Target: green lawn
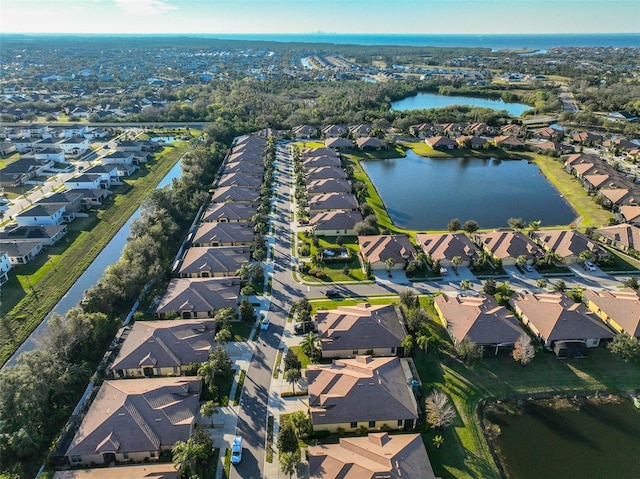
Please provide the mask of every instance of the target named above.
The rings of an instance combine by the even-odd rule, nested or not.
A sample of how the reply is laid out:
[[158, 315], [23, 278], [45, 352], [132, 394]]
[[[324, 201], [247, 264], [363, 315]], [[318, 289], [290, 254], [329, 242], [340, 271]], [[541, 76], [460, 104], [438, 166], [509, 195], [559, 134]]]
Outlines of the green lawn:
[[[146, 175], [127, 180], [130, 188], [126, 195], [117, 195], [109, 207], [97, 210], [95, 217], [88, 220], [75, 220], [69, 227], [69, 233], [58, 246], [50, 248], [31, 265], [16, 268], [11, 280], [3, 286], [1, 307], [0, 350], [0, 364], [3, 364], [60, 299], [160, 181], [175, 164], [187, 148], [187, 144], [183, 142], [167, 148], [157, 154], [156, 161], [144, 167]], [[84, 226], [90, 229], [81, 231], [75, 228]], [[34, 266], [43, 266], [35, 271]], [[96, 216], [100, 221], [94, 224]]]
[[319, 310], [328, 310], [337, 308], [339, 306], [350, 306], [365, 302], [369, 303], [373, 305], [390, 304], [398, 302], [398, 297], [385, 295], [386, 296], [376, 297], [374, 296], [358, 298], [340, 299], [329, 299], [311, 300], [312, 310], [312, 314]]
[[240, 320], [238, 321], [233, 321], [229, 323], [230, 325], [231, 332], [233, 336], [233, 341], [246, 341], [249, 339], [249, 335], [252, 329], [253, 329], [254, 323]]
[[289, 348], [289, 349], [294, 352], [300, 361], [301, 363], [301, 369], [306, 369], [310, 363], [310, 360], [308, 356], [303, 352], [301, 347], [299, 346], [293, 346]]
[[[327, 276], [326, 278], [318, 278], [305, 274], [300, 274], [304, 281], [323, 283], [353, 281], [363, 281], [367, 280], [366, 276], [362, 269], [360, 262], [357, 256], [359, 249], [356, 236], [344, 236], [342, 246], [351, 250], [351, 259], [347, 264], [349, 268], [349, 274], [344, 274], [343, 269], [345, 263], [341, 262], [332, 263], [326, 262], [322, 269]], [[307, 238], [303, 233], [298, 233], [298, 246], [306, 242], [310, 245], [310, 256], [316, 255], [321, 250], [325, 249], [340, 248], [341, 246], [336, 243], [337, 237], [331, 236], [318, 236], [318, 247], [314, 246], [311, 238]]]

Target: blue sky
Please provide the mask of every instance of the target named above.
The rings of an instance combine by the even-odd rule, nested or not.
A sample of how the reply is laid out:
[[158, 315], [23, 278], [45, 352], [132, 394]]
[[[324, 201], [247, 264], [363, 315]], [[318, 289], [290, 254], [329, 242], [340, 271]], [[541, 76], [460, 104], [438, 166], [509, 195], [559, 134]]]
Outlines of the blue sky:
[[4, 33], [287, 33], [305, 33], [317, 31], [341, 33], [421, 33], [426, 34], [465, 33], [603, 33], [640, 32], [640, 0], [365, 0], [90, 0], [0, 0], [0, 31]]

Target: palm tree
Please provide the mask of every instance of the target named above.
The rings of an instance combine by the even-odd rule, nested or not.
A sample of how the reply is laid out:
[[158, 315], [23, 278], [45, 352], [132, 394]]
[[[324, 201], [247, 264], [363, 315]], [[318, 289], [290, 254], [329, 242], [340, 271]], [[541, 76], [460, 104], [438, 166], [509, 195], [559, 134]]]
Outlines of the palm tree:
[[295, 386], [301, 378], [302, 377], [301, 372], [299, 369], [288, 369], [284, 374], [284, 378], [286, 382], [292, 385], [293, 394], [295, 395]]
[[416, 260], [420, 266], [421, 269], [426, 269], [426, 268], [428, 264], [428, 256], [423, 252], [418, 252], [416, 255]]
[[562, 259], [555, 251], [551, 250], [546, 250], [541, 260], [542, 264], [547, 265], [545, 266], [549, 267], [553, 266], [556, 262], [560, 262]]
[[452, 265], [455, 273], [457, 274], [457, 267], [461, 265], [463, 262], [462, 257], [460, 256], [454, 256], [451, 260]]
[[593, 261], [595, 256], [593, 252], [587, 249], [580, 252], [579, 257], [582, 262], [591, 261]]
[[527, 259], [526, 255], [519, 255], [516, 259], [516, 265], [522, 268], [527, 263]]
[[466, 279], [462, 281], [461, 281], [460, 285], [461, 289], [467, 291], [471, 289], [472, 289], [472, 284], [470, 280]]
[[280, 465], [282, 472], [288, 475], [290, 479], [296, 471], [297, 466], [299, 462], [299, 453], [293, 452], [284, 452], [279, 454], [279, 459]]
[[210, 418], [211, 422], [211, 427], [213, 427], [213, 416], [218, 412], [217, 405], [218, 404], [214, 401], [211, 400], [206, 402], [201, 406], [200, 411], [201, 415], [206, 418]]
[[395, 264], [395, 260], [392, 258], [390, 257], [385, 260], [385, 267], [389, 275], [391, 275], [391, 267], [392, 269]]
[[173, 464], [183, 477], [191, 477], [191, 474], [196, 472], [197, 463], [203, 452], [203, 446], [199, 444], [196, 444], [192, 441], [182, 442], [184, 441], [179, 441], [174, 444], [172, 451]]
[[310, 331], [307, 335], [305, 335], [300, 343], [300, 346], [304, 354], [311, 358], [317, 356], [318, 347], [318, 343], [319, 339], [317, 335]]
[[197, 371], [197, 375], [201, 378], [206, 387], [210, 388], [214, 387], [215, 368], [211, 361], [206, 361], [200, 365]]
[[242, 264], [236, 273], [236, 275], [240, 277], [243, 281], [248, 279], [251, 271], [251, 269], [248, 263], [244, 263], [246, 264]]

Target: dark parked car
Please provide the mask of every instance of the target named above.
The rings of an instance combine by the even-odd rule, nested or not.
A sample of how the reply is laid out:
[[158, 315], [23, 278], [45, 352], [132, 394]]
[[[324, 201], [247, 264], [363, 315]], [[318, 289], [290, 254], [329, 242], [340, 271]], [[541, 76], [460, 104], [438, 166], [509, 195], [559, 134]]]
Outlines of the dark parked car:
[[330, 289], [325, 292], [325, 296], [330, 298], [333, 297], [341, 297], [342, 295], [339, 290]]
[[304, 322], [298, 323], [294, 325], [294, 332], [297, 334], [304, 334], [310, 332], [317, 332], [317, 327], [314, 321], [306, 321]]

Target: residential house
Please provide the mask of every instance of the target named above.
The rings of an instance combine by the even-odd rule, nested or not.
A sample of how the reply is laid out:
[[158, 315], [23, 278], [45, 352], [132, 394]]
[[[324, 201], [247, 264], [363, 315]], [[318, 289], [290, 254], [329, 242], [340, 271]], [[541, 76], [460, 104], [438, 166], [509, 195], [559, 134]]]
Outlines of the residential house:
[[160, 376], [180, 376], [184, 374], [192, 363], [202, 363], [207, 361], [213, 344], [216, 331], [216, 322], [212, 320], [158, 320], [156, 321], [136, 321], [131, 327], [115, 359], [109, 369], [109, 375], [115, 379]]
[[572, 140], [577, 143], [583, 145], [587, 146], [591, 146], [596, 144], [600, 144], [604, 139], [602, 135], [595, 133], [587, 131], [583, 131], [581, 132], [577, 132], [572, 135]]
[[611, 255], [607, 251], [585, 235], [573, 230], [545, 230], [531, 232], [532, 239], [540, 245], [546, 250], [552, 250], [561, 257], [563, 264], [573, 264], [582, 260], [580, 254], [586, 251], [591, 252], [594, 261], [599, 261], [604, 259]]
[[218, 311], [225, 308], [237, 308], [240, 285], [240, 279], [236, 276], [226, 278], [175, 278], [171, 279], [166, 291], [155, 310], [155, 314], [161, 319], [171, 313], [178, 313], [182, 319], [213, 318]]
[[120, 479], [124, 478], [129, 479], [179, 479], [179, 474], [172, 463], [160, 463], [154, 464], [146, 463], [141, 465], [114, 467], [88, 469], [68, 470], [58, 471], [53, 475], [53, 479]]
[[211, 203], [222, 203], [226, 202], [245, 203], [255, 203], [260, 196], [260, 188], [244, 186], [224, 186], [216, 189], [213, 193], [211, 199]]
[[357, 147], [361, 150], [379, 150], [385, 147], [385, 145], [383, 141], [375, 137], [361, 137], [356, 140]]
[[250, 248], [247, 246], [232, 246], [228, 247], [195, 247], [187, 248], [182, 258], [174, 265], [173, 274], [183, 278], [189, 277], [193, 278], [198, 277], [222, 277], [235, 276], [242, 265], [250, 263]]
[[496, 354], [502, 349], [511, 350], [513, 346], [521, 336], [526, 334], [520, 325], [519, 321], [503, 306], [499, 305], [492, 296], [459, 296], [453, 297], [445, 295], [435, 296], [434, 307], [452, 339], [455, 344], [467, 339], [478, 345], [483, 346], [486, 353], [492, 352]]
[[632, 337], [640, 338], [640, 293], [632, 288], [622, 288], [624, 289], [614, 291], [602, 290], [598, 291], [588, 289], [583, 292], [583, 298], [587, 307], [609, 326], [619, 333], [625, 333]]
[[73, 190], [81, 189], [83, 190], [87, 189], [90, 190], [103, 188], [106, 189], [106, 185], [103, 185], [102, 182], [103, 174], [82, 174], [81, 175], [68, 179], [64, 184], [66, 188]]
[[510, 299], [510, 303], [517, 315], [521, 317], [522, 321], [542, 342], [546, 348], [551, 349], [556, 341], [583, 341], [588, 348], [598, 347], [601, 341], [612, 339], [614, 335], [598, 318], [581, 303], [577, 303], [562, 293], [548, 293], [536, 294], [517, 294]]
[[625, 222], [630, 224], [636, 226], [640, 227], [640, 206], [630, 205], [620, 206], [617, 217], [621, 222]]
[[89, 130], [89, 126], [85, 124], [74, 124], [63, 127], [63, 134], [64, 138], [83, 137], [87, 134]]
[[69, 446], [65, 454], [71, 465], [108, 464], [115, 461], [122, 462], [134, 461], [138, 462], [157, 461], [162, 453], [169, 452], [176, 442], [189, 440], [199, 408], [199, 398], [201, 390], [201, 381], [195, 377], [176, 377], [174, 378], [153, 378], [104, 381]]
[[263, 165], [264, 162], [263, 157], [264, 152], [260, 149], [255, 151], [249, 147], [240, 149], [240, 151], [233, 150], [231, 154], [226, 158], [226, 163], [231, 163], [239, 161], [245, 162], [249, 162], [255, 165]]
[[21, 265], [26, 264], [30, 261], [42, 251], [44, 246], [43, 242], [39, 240], [20, 241], [20, 242], [0, 240], [0, 251], [4, 251], [7, 255], [11, 264], [14, 265]]
[[264, 174], [264, 166], [261, 164], [257, 164], [249, 162], [243, 161], [235, 161], [233, 162], [225, 162], [223, 170], [223, 174], [228, 174], [232, 173], [241, 172], [252, 175], [262, 177]]
[[600, 188], [598, 192], [602, 200], [602, 205], [610, 209], [615, 212], [619, 211], [619, 208], [624, 205], [633, 205], [638, 203], [638, 199], [626, 188]]
[[313, 364], [308, 366], [307, 370], [309, 397], [309, 407], [313, 430], [336, 432], [340, 429], [351, 433], [361, 426], [375, 431], [381, 428], [398, 429], [412, 429], [419, 416], [419, 409], [409, 382], [414, 379], [410, 371], [408, 358], [382, 357], [375, 358], [368, 356], [359, 356], [354, 359], [335, 359], [332, 364]]
[[292, 128], [292, 133], [296, 139], [309, 139], [317, 136], [318, 130], [316, 127], [309, 125], [299, 125]]
[[432, 136], [436, 134], [436, 128], [433, 124], [427, 123], [423, 123], [410, 126], [410, 133], [414, 136], [418, 137], [422, 139]]
[[307, 183], [306, 190], [309, 195], [325, 194], [330, 193], [351, 193], [352, 189], [352, 186], [349, 180], [336, 178], [331, 178], [329, 179], [324, 179], [311, 181]]
[[5, 283], [8, 279], [8, 272], [12, 269], [12, 264], [7, 251], [2, 248], [2, 241], [0, 237], [0, 286]]
[[100, 188], [109, 188], [114, 185], [122, 184], [119, 179], [118, 170], [119, 165], [113, 164], [107, 164], [103, 165], [96, 165], [89, 168], [84, 171], [84, 174], [91, 175], [100, 175]]
[[[108, 190], [96, 188], [90, 189], [78, 188], [74, 188], [73, 191], [78, 193], [82, 195], [82, 204], [84, 208], [89, 209], [92, 207], [97, 207], [101, 206], [107, 197], [111, 194]], [[70, 187], [66, 184], [65, 182], [65, 186]]]
[[570, 145], [556, 141], [549, 140], [543, 142], [531, 144], [531, 149], [535, 151], [542, 152], [553, 152], [559, 155], [563, 155], [571, 153], [574, 151], [574, 146]]
[[452, 259], [458, 256], [461, 261], [460, 266], [467, 267], [471, 266], [475, 260], [479, 257], [480, 251], [467, 235], [460, 233], [438, 234], [422, 234], [418, 233], [415, 238], [418, 245], [426, 255], [434, 260], [439, 261], [440, 266], [449, 267], [453, 266]]
[[35, 204], [39, 205], [43, 205], [47, 204], [52, 205], [59, 205], [64, 206], [65, 211], [63, 214], [63, 222], [71, 222], [75, 217], [76, 213], [80, 212], [83, 208], [82, 201], [82, 194], [76, 191], [70, 190], [57, 192], [48, 196], [38, 199]]
[[58, 162], [62, 163], [65, 162], [65, 154], [63, 150], [58, 148], [46, 148], [39, 150], [35, 151], [33, 155], [36, 160], [43, 161]]
[[312, 446], [308, 448], [310, 479], [321, 479], [364, 478], [411, 479], [415, 478], [426, 479], [436, 479], [422, 437], [418, 434], [389, 435], [386, 431], [379, 433], [370, 433], [365, 437], [341, 437], [338, 444], [327, 444]]
[[72, 137], [66, 139], [60, 143], [60, 147], [67, 157], [72, 157], [74, 158], [79, 156], [86, 152], [89, 148], [89, 141], [84, 137]]
[[524, 150], [526, 146], [524, 142], [519, 138], [515, 135], [505, 134], [493, 138], [493, 142], [496, 147], [504, 149], [513, 150]]
[[320, 156], [306, 157], [303, 161], [303, 165], [306, 169], [324, 167], [341, 167], [341, 161], [339, 157], [335, 156], [324, 155]]
[[210, 203], [202, 214], [201, 222], [246, 222], [251, 220], [257, 213], [257, 205], [246, 203]]
[[373, 130], [372, 124], [361, 124], [349, 126], [349, 135], [355, 139], [363, 137], [370, 137]]
[[478, 122], [474, 123], [470, 123], [465, 130], [468, 131], [471, 135], [476, 136], [484, 135], [493, 133], [494, 129], [485, 123], [483, 122]]
[[324, 143], [326, 148], [331, 148], [340, 151], [345, 150], [349, 150], [354, 148], [354, 144], [351, 140], [341, 137], [332, 137], [325, 139]]
[[374, 356], [400, 356], [404, 355], [404, 349], [401, 345], [407, 335], [403, 315], [398, 305], [379, 305], [373, 306], [367, 303], [362, 303], [352, 306], [341, 306], [332, 310], [317, 310], [317, 324], [323, 358], [351, 358], [364, 354], [370, 354]]
[[335, 210], [356, 211], [358, 208], [358, 202], [355, 196], [350, 193], [325, 193], [310, 196], [309, 201], [309, 209], [311, 215], [327, 211]]
[[139, 141], [129, 141], [125, 140], [123, 141], [119, 141], [116, 145], [116, 151], [125, 152], [143, 152], [143, 143]]
[[484, 147], [489, 141], [487, 138], [479, 136], [471, 135], [461, 136], [456, 138], [456, 142], [457, 142], [460, 148], [466, 148], [479, 149]]
[[65, 225], [47, 226], [20, 226], [12, 225], [0, 231], [0, 241], [5, 242], [26, 242], [39, 241], [45, 246], [51, 246], [57, 243], [67, 232], [67, 228]]
[[522, 127], [516, 124], [510, 123], [512, 124], [507, 124], [500, 127], [500, 131], [503, 135], [512, 136], [521, 136], [523, 132], [523, 131]]
[[369, 263], [372, 270], [391, 269], [404, 269], [408, 263], [414, 260], [417, 253], [408, 236], [404, 235], [373, 235], [371, 236], [358, 236], [358, 242], [361, 249], [360, 253], [363, 259]]
[[321, 129], [322, 136], [326, 138], [333, 138], [342, 137], [346, 136], [348, 131], [347, 128], [341, 125], [336, 125], [332, 124], [326, 126]]
[[343, 169], [339, 167], [319, 167], [307, 169], [306, 176], [307, 182], [311, 182], [316, 180], [325, 179], [347, 179], [348, 177], [347, 173]]
[[503, 265], [514, 265], [518, 263], [519, 258], [525, 258], [527, 264], [533, 264], [536, 260], [544, 255], [543, 250], [529, 238], [521, 232], [517, 231], [495, 231], [493, 232], [476, 234], [477, 241], [487, 252], [495, 258], [500, 259]]
[[204, 223], [200, 225], [192, 236], [192, 246], [202, 247], [229, 246], [248, 245], [252, 242], [254, 234], [254, 222], [239, 222], [234, 223], [226, 222], [220, 222], [218, 223]]
[[431, 148], [441, 150], [450, 150], [458, 148], [458, 143], [454, 140], [450, 138], [442, 136], [435, 136], [433, 137], [429, 137], [425, 139], [425, 143], [429, 145]]
[[30, 208], [15, 216], [16, 221], [19, 226], [46, 226], [59, 225], [63, 223], [63, 216], [65, 213], [65, 207], [60, 205], [50, 204], [38, 204]]
[[551, 127], [542, 127], [534, 130], [533, 133], [533, 137], [548, 140], [556, 140], [561, 139], [563, 132]]
[[640, 228], [629, 224], [620, 224], [597, 229], [593, 232], [594, 236], [598, 238], [598, 241], [602, 242], [611, 246], [614, 248], [627, 253], [635, 251], [640, 251]]
[[225, 174], [220, 177], [217, 183], [218, 188], [224, 187], [235, 186], [239, 186], [256, 188], [260, 188], [262, 183], [262, 179], [254, 175], [250, 175], [245, 173], [237, 172], [239, 173], [235, 173]]
[[104, 165], [108, 164], [133, 165], [133, 153], [129, 151], [116, 151], [102, 157], [101, 158], [101, 163]]
[[585, 188], [588, 192], [595, 192], [603, 188], [612, 188], [616, 186], [615, 179], [611, 176], [607, 174], [592, 174], [588, 175], [584, 175], [582, 183]]
[[330, 157], [339, 157], [339, 153], [334, 150], [335, 149], [318, 147], [319, 148], [307, 148], [302, 151], [302, 159], [303, 161], [308, 158], [317, 157], [321, 157], [325, 156]]
[[3, 140], [5, 141], [0, 141], [0, 156], [5, 156], [10, 154], [16, 151], [16, 149], [14, 143], [10, 140]]
[[359, 222], [363, 221], [363, 218], [359, 211], [332, 210], [315, 214], [311, 217], [309, 222], [312, 226], [315, 235], [322, 236], [355, 235], [355, 225]]

